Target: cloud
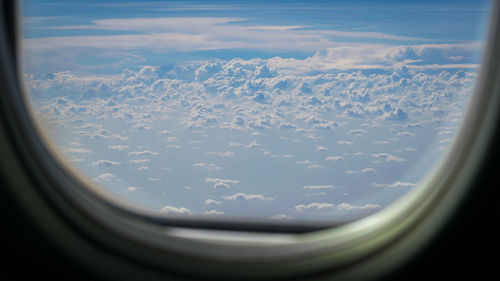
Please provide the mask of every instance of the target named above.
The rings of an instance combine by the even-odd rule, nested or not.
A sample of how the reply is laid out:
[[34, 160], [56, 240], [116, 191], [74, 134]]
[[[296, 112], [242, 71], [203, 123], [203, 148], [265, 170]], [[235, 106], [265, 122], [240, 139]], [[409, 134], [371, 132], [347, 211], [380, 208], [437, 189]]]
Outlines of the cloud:
[[266, 201], [273, 200], [275, 200], [271, 197], [267, 197], [261, 194], [252, 194], [240, 193], [236, 193], [236, 194], [229, 196], [224, 196], [222, 197], [226, 200], [254, 200], [254, 199]]
[[109, 148], [107, 149], [112, 150], [116, 150], [120, 151], [129, 149], [130, 147], [127, 145], [111, 145], [107, 147]]
[[329, 189], [334, 189], [339, 187], [332, 185], [306, 185], [308, 186], [304, 186], [303, 189], [310, 190]]
[[205, 155], [214, 155], [222, 157], [231, 157], [235, 155], [235, 153], [231, 151], [227, 151], [225, 152], [206, 152]]
[[313, 162], [309, 160], [304, 160], [300, 161], [296, 161], [296, 164], [301, 165], [309, 165], [313, 164]]
[[343, 159], [343, 157], [341, 156], [329, 156], [325, 158], [325, 161], [339, 161]]
[[405, 132], [399, 132], [396, 134], [397, 136], [412, 137], [417, 136], [415, 135], [417, 134], [413, 133], [407, 131], [403, 131]]
[[116, 176], [110, 173], [105, 173], [98, 176], [99, 177], [94, 178], [94, 180], [101, 181], [109, 181], [117, 178]]
[[405, 159], [398, 157], [395, 156], [391, 154], [387, 153], [372, 153], [371, 156], [377, 159], [383, 160], [387, 162], [392, 162], [390, 161], [397, 162], [402, 162], [406, 161]]
[[247, 148], [258, 147], [259, 145], [255, 140], [250, 143], [250, 144], [244, 146]]
[[324, 166], [317, 163], [318, 162], [313, 162], [309, 160], [304, 160], [302, 161], [296, 161], [296, 164], [299, 165], [306, 165], [307, 167], [308, 168], [313, 169], [317, 169], [324, 168]]
[[276, 214], [278, 215], [274, 215], [269, 219], [276, 220], [290, 220], [293, 218], [289, 215], [285, 214]]
[[204, 180], [208, 183], [213, 183], [213, 188], [230, 188], [232, 184], [236, 184], [240, 182], [237, 180], [228, 179], [214, 178], [207, 178]]
[[173, 144], [168, 144], [170, 145], [166, 145], [165, 148], [170, 149], [180, 149], [184, 146]]
[[324, 168], [324, 166], [319, 164], [310, 164], [312, 165], [308, 165], [307, 168], [312, 169], [319, 169]]
[[158, 131], [158, 135], [163, 136], [167, 136], [171, 134], [171, 132], [167, 130], [163, 130], [159, 132]]
[[354, 205], [347, 203], [342, 203], [337, 205], [337, 209], [340, 210], [346, 210], [346, 211], [350, 210], [369, 209], [379, 209], [383, 207], [377, 204], [372, 204], [358, 205]]
[[152, 130], [153, 128], [147, 124], [142, 123], [139, 123], [135, 124], [132, 128], [135, 130]]
[[[326, 48], [326, 51], [318, 52], [313, 56], [305, 59], [283, 58], [278, 57], [270, 59], [268, 65], [272, 68], [285, 68], [294, 72], [323, 71], [334, 69], [340, 70], [359, 69], [396, 69], [402, 65], [411, 70], [437, 69], [444, 68], [448, 69], [453, 68], [476, 68], [480, 65], [459, 63], [449, 60], [449, 53], [454, 52], [465, 54], [469, 57], [472, 57], [474, 52], [480, 49], [481, 42], [470, 42], [472, 43], [440, 44], [402, 45], [395, 45], [363, 43], [345, 43], [340, 46], [333, 45]], [[451, 62], [450, 63], [440, 64], [431, 63], [438, 59]]]
[[139, 190], [143, 189], [141, 188], [143, 187], [129, 186], [127, 187], [127, 191], [132, 192]]
[[[145, 66], [123, 71], [121, 75], [110, 77], [93, 77], [69, 72], [52, 74], [44, 77], [32, 76], [25, 81], [31, 93], [40, 97], [41, 110], [57, 113], [57, 120], [77, 122], [78, 136], [73, 139], [86, 145], [89, 138], [94, 138], [93, 143], [103, 142], [108, 149], [139, 158], [168, 157], [181, 151], [168, 151], [161, 155], [154, 146], [141, 147], [131, 142], [126, 145], [108, 145], [116, 134], [93, 122], [106, 124], [110, 121], [124, 122], [129, 130], [133, 124], [155, 124], [152, 132], [132, 132], [131, 138], [138, 136], [144, 139], [152, 136], [164, 141], [172, 142], [177, 140], [173, 134], [189, 142], [188, 136], [204, 141], [200, 148], [208, 147], [213, 152], [197, 151], [198, 156], [186, 155], [187, 165], [195, 168], [215, 171], [221, 169], [215, 162], [232, 159], [207, 158], [203, 155], [235, 158], [250, 153], [242, 147], [258, 147], [254, 156], [263, 157], [262, 153], [277, 158], [265, 160], [286, 162], [317, 170], [301, 171], [319, 173], [327, 172], [325, 161], [350, 160], [348, 154], [337, 153], [342, 145], [353, 145], [352, 155], [360, 156], [355, 161], [403, 162], [407, 159], [387, 153], [374, 153], [371, 140], [397, 136], [391, 149], [407, 146], [403, 137], [415, 137], [416, 145], [420, 145], [417, 138], [423, 138], [422, 134], [412, 135], [423, 127], [442, 126], [451, 116], [465, 106], [464, 100], [470, 92], [477, 76], [470, 70], [462, 71], [440, 70], [432, 73], [414, 69], [401, 53], [379, 52], [388, 56], [379, 60], [381, 68], [371, 65], [373, 71], [348, 70], [318, 73], [309, 71], [315, 67], [305, 69], [288, 69], [287, 64], [277, 65], [279, 59], [236, 59], [192, 62], [169, 66]], [[204, 181], [215, 189], [210, 192], [226, 192], [240, 181], [233, 179], [218, 178], [216, 174]], [[321, 192], [330, 189], [333, 185], [303, 185], [304, 190], [318, 192], [305, 194], [311, 199], [324, 198]], [[242, 192], [223, 198], [227, 200], [246, 199], [266, 200], [270, 197], [238, 189]], [[309, 158], [301, 149], [293, 150], [292, 144], [313, 150], [332, 151], [320, 157]], [[351, 161], [342, 161], [349, 173], [374, 173], [374, 168], [353, 167]], [[300, 204], [294, 209], [302, 211], [328, 208], [329, 203]], [[390, 188], [410, 188], [416, 185], [403, 179], [399, 182], [373, 185]], [[90, 153], [92, 150], [79, 147], [62, 150], [68, 153]], [[214, 140], [219, 132], [230, 134], [237, 132], [239, 137]], [[163, 164], [179, 170], [183, 168], [174, 161]], [[409, 47], [408, 53], [418, 58], [424, 55]], [[129, 163], [142, 164], [151, 159], [131, 159]], [[149, 182], [160, 181], [152, 168]], [[295, 157], [291, 162], [280, 157], [292, 157], [286, 152], [292, 152]], [[432, 131], [445, 134], [454, 127]], [[337, 55], [319, 52], [317, 58]], [[223, 122], [230, 122], [234, 127], [222, 127]], [[115, 174], [124, 179], [133, 175]], [[404, 62], [405, 66], [397, 68], [393, 65]], [[357, 55], [355, 51], [343, 50], [348, 54]], [[272, 146], [266, 139], [275, 141], [277, 146]], [[170, 123], [178, 125], [161, 130]], [[365, 148], [364, 154], [353, 152]], [[327, 127], [336, 131], [324, 131]], [[103, 159], [99, 165], [106, 165]], [[327, 183], [332, 181], [311, 181]]]
[[87, 154], [93, 152], [89, 149], [83, 148], [67, 148], [69, 149], [65, 149], [64, 152], [67, 153], [83, 154]]
[[353, 129], [349, 131], [348, 130], [348, 134], [350, 134], [356, 136], [362, 136], [368, 133], [369, 132], [363, 129]]
[[301, 212], [312, 210], [320, 210], [334, 207], [334, 204], [328, 203], [322, 203], [314, 202], [307, 205], [301, 204], [294, 207], [296, 211]]
[[397, 182], [390, 184], [373, 183], [373, 186], [377, 187], [381, 187], [398, 188], [408, 188], [415, 187], [416, 185], [416, 184], [408, 182], [397, 181]]
[[242, 146], [243, 144], [236, 142], [232, 142], [228, 143], [229, 148], [230, 147], [233, 147]]
[[210, 210], [208, 211], [204, 211], [204, 214], [207, 215], [224, 215], [224, 212], [215, 210]]
[[204, 162], [199, 162], [194, 164], [193, 163], [193, 167], [195, 167], [211, 171], [216, 170], [220, 170], [223, 168], [218, 166], [214, 163], [210, 163], [208, 164]]
[[[379, 49], [391, 48], [381, 44], [347, 43], [345, 38], [356, 38], [361, 40], [372, 39], [387, 41], [414, 41], [420, 39], [416, 38], [376, 32], [369, 32], [330, 30], [321, 30], [294, 25], [271, 25], [251, 26], [244, 24], [244, 18], [214, 17], [164, 17], [160, 18], [119, 18], [94, 20], [91, 24], [83, 25], [56, 26], [52, 29], [67, 30], [108, 30], [108, 35], [74, 36], [60, 36], [25, 39], [26, 45], [39, 50], [45, 50], [55, 46], [59, 48], [90, 48], [127, 50], [148, 49], [158, 51], [185, 51], [228, 49], [243, 49], [316, 51], [331, 48], [336, 48], [334, 53], [341, 53], [337, 56], [330, 55], [326, 57], [329, 63], [335, 59], [342, 61], [336, 65], [341, 66], [357, 63], [361, 61], [376, 61], [380, 57], [388, 56]], [[353, 46], [363, 46], [356, 48], [356, 52], [364, 55], [358, 60], [346, 61], [345, 57], [353, 54], [342, 49], [344, 45]]]
[[401, 153], [402, 152], [406, 151], [411, 152], [415, 152], [419, 150], [413, 147], [405, 147], [407, 148], [397, 149], [393, 150], [393, 152]]
[[216, 200], [210, 199], [208, 199], [204, 201], [204, 204], [208, 205], [213, 204], [222, 204], [222, 202]]
[[363, 174], [374, 173], [376, 170], [372, 168], [364, 168], [360, 170], [348, 170], [344, 173], [349, 174], [358, 174], [362, 173]]
[[161, 207], [160, 212], [168, 214], [181, 215], [192, 215], [192, 212], [188, 209], [184, 207], [180, 207], [180, 208], [172, 206], [166, 206], [162, 208]]
[[113, 161], [107, 160], [99, 160], [97, 161], [92, 163], [92, 166], [104, 167], [108, 167], [113, 166], [120, 165], [120, 162]]
[[147, 156], [156, 155], [160, 154], [157, 152], [154, 152], [147, 150], [143, 150], [145, 151], [137, 151], [129, 152], [128, 155], [135, 156], [142, 156], [149, 155]]
[[316, 151], [325, 152], [330, 150], [326, 147], [319, 145], [316, 147]]
[[131, 159], [130, 162], [135, 164], [139, 164], [148, 162], [152, 161], [149, 159]]

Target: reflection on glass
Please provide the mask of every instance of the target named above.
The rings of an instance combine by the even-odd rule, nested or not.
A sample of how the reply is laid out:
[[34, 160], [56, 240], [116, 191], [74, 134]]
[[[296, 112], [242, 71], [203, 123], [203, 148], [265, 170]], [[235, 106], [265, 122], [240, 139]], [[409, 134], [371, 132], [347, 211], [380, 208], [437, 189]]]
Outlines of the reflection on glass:
[[461, 122], [478, 73], [488, 12], [487, 1], [376, 1], [219, 1], [215, 2], [177, 1], [143, 3], [131, 1], [23, 1], [23, 74], [35, 115], [39, 118], [57, 146], [82, 173], [113, 194], [147, 208], [176, 215], [327, 222], [357, 219], [380, 210], [415, 187], [435, 166], [447, 150]]

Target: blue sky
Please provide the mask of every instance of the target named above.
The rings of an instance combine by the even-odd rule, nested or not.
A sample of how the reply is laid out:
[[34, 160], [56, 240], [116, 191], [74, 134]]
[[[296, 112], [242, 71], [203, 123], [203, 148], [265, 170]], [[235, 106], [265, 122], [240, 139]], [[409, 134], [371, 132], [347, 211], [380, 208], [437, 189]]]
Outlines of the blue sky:
[[209, 216], [325, 222], [358, 218], [380, 210], [412, 189], [442, 158], [461, 122], [478, 73], [488, 14], [487, 1], [346, 1], [218, 1], [146, 2], [124, 1], [23, 1], [23, 62], [26, 85], [30, 91], [34, 110], [54, 137], [54, 141], [71, 162], [103, 189], [139, 205], [170, 215]]

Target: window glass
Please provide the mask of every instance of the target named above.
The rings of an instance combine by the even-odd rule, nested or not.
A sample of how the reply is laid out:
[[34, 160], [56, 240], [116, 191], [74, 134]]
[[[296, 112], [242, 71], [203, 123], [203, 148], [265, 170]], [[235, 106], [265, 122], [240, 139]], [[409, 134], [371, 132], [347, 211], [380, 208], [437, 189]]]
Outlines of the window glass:
[[22, 1], [22, 72], [33, 114], [56, 146], [78, 170], [103, 190], [137, 205], [169, 215], [314, 222], [350, 221], [377, 212], [416, 187], [421, 180], [434, 169], [449, 148], [462, 121], [478, 75], [489, 7], [489, 1], [168, 1], [163, 2], [26, 0]]

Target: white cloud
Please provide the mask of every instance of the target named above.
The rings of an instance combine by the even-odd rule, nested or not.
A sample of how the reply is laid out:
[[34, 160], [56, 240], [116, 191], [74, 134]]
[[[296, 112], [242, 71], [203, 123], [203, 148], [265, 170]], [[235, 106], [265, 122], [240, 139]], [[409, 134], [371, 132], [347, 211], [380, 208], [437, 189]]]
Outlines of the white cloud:
[[143, 189], [141, 188], [143, 187], [129, 186], [127, 187], [127, 191], [132, 192], [139, 190]]
[[265, 201], [274, 200], [272, 197], [267, 197], [261, 194], [252, 194], [240, 193], [236, 193], [236, 194], [229, 196], [224, 196], [222, 197], [226, 200], [252, 200], [256, 199]]
[[302, 204], [295, 206], [295, 210], [299, 212], [302, 212], [310, 210], [320, 210], [334, 207], [334, 204], [328, 203], [322, 203], [314, 202], [307, 205]]
[[[145, 48], [157, 51], [186, 51], [241, 48], [268, 50], [272, 49], [310, 51], [316, 51], [330, 48], [335, 55], [329, 54], [325, 56], [323, 65], [344, 67], [360, 64], [364, 61], [371, 63], [379, 63], [380, 59], [398, 51], [397, 47], [379, 44], [353, 43], [346, 43], [345, 38], [374, 39], [388, 41], [397, 40], [413, 41], [419, 39], [377, 32], [306, 29], [296, 25], [275, 25], [253, 26], [245, 25], [242, 18], [212, 17], [164, 17], [162, 18], [143, 18], [99, 19], [87, 25], [59, 26], [53, 28], [57, 29], [78, 30], [102, 30], [128, 32], [129, 34], [90, 36], [63, 36], [25, 39], [26, 45], [41, 50], [48, 49], [52, 46], [71, 48], [90, 48], [132, 50]], [[357, 59], [346, 60], [346, 57], [354, 57], [354, 53], [361, 57]], [[341, 61], [334, 64], [335, 59]], [[332, 38], [339, 40], [335, 42]]]
[[325, 158], [325, 161], [339, 161], [343, 159], [343, 157], [341, 156], [329, 156]]
[[406, 151], [411, 152], [415, 152], [419, 150], [413, 147], [407, 147], [405, 148], [400, 149], [396, 149], [392, 152], [395, 152], [400, 153]]
[[166, 206], [162, 208], [159, 210], [163, 213], [178, 215], [191, 215], [192, 213], [190, 210], [184, 207], [180, 207], [180, 208], [172, 206]]
[[276, 220], [290, 220], [293, 218], [289, 215], [285, 214], [276, 214], [278, 215], [274, 215], [269, 219]]
[[122, 150], [126, 150], [130, 148], [128, 145], [111, 145], [107, 147], [110, 149], [108, 150], [116, 150], [120, 151]]
[[376, 171], [375, 169], [371, 168], [363, 168], [365, 169], [361, 169], [360, 172], [363, 173], [372, 173]]
[[313, 169], [317, 169], [324, 168], [324, 166], [317, 163], [318, 162], [313, 162], [309, 160], [305, 160], [301, 161], [296, 161], [296, 164], [299, 165], [306, 165], [307, 168]]
[[250, 144], [244, 146], [247, 148], [258, 147], [259, 145], [255, 140], [250, 143]]
[[227, 151], [225, 152], [206, 152], [205, 155], [214, 155], [222, 157], [231, 157], [235, 155], [235, 153], [231, 151]]
[[204, 214], [207, 215], [224, 215], [224, 212], [215, 210], [210, 210], [208, 211], [204, 211]]
[[319, 146], [316, 147], [316, 151], [325, 152], [330, 150], [327, 148], [327, 147], [319, 145]]
[[415, 135], [417, 134], [413, 133], [407, 131], [403, 131], [405, 132], [399, 132], [395, 135], [399, 136], [412, 137], [417, 136]]
[[216, 188], [230, 188], [232, 184], [236, 184], [240, 182], [237, 180], [228, 179], [214, 178], [207, 178], [204, 180], [208, 183], [213, 183], [213, 187]]
[[351, 134], [355, 136], [362, 136], [368, 133], [369, 132], [363, 129], [353, 129], [348, 132], [348, 134]]
[[165, 148], [170, 149], [179, 149], [183, 147], [180, 145], [172, 144], [168, 144], [170, 145], [166, 145]]
[[128, 155], [135, 156], [154, 155], [158, 155], [160, 153], [156, 152], [154, 152], [147, 150], [143, 150], [145, 151], [137, 151], [129, 152]]
[[109, 181], [117, 178], [116, 176], [110, 173], [105, 173], [98, 176], [99, 177], [94, 178], [94, 180], [101, 181]]
[[90, 149], [82, 148], [69, 148], [64, 150], [65, 153], [77, 153], [86, 154], [91, 153], [91, 150]]
[[397, 182], [390, 184], [373, 183], [374, 186], [379, 187], [400, 188], [408, 188], [415, 187], [416, 185], [416, 184], [408, 182], [397, 181]]
[[[435, 73], [419, 72], [399, 52], [415, 52], [417, 59], [427, 51], [400, 48], [398, 52], [382, 52], [382, 48], [369, 56], [371, 60], [366, 62], [366, 68], [378, 67], [372, 62], [381, 63], [380, 70], [369, 74], [359, 71], [334, 71], [330, 73], [309, 73], [313, 68], [345, 66], [350, 65], [359, 67], [362, 62], [348, 55], [358, 55], [357, 51], [336, 49], [347, 54], [343, 62], [333, 62], [334, 54], [321, 52], [307, 60], [288, 61], [284, 59], [219, 60], [182, 64], [166, 70], [159, 66], [146, 66], [133, 71], [125, 70], [121, 76], [103, 78], [79, 76], [68, 73], [59, 73], [43, 79], [34, 76], [26, 81], [33, 93], [57, 94], [63, 96], [43, 103], [48, 112], [58, 111], [61, 119], [79, 121], [120, 119], [130, 128], [133, 124], [151, 124], [143, 120], [150, 120], [155, 127], [172, 122], [180, 126], [159, 132], [142, 132], [170, 142], [177, 141], [172, 132], [183, 138], [192, 133], [206, 145], [217, 152], [198, 151], [198, 156], [209, 155], [224, 157], [239, 157], [230, 149], [243, 151], [240, 147], [259, 147], [254, 154], [291, 158], [291, 154], [282, 154], [292, 151], [296, 157], [292, 162], [310, 169], [325, 168], [319, 158], [294, 162], [309, 157], [287, 147], [268, 147], [264, 137], [268, 136], [277, 142], [277, 136], [287, 136], [278, 140], [283, 143], [297, 145], [320, 151], [332, 150], [324, 155], [339, 154], [325, 157], [323, 161], [349, 160], [347, 154], [338, 153], [338, 145], [351, 145], [355, 149], [365, 149], [366, 153], [351, 153], [356, 156], [366, 155], [370, 157], [359, 157], [355, 161], [372, 160], [392, 162], [402, 162], [407, 160], [388, 153], [372, 153], [370, 141], [393, 136], [404, 137], [417, 137], [418, 127], [435, 126], [435, 121], [447, 121], [447, 111], [455, 111], [465, 104], [458, 101], [467, 96], [476, 77], [472, 71], [463, 71], [456, 75], [451, 70], [443, 70]], [[104, 139], [108, 145], [115, 134], [99, 125], [89, 123], [79, 128], [81, 139], [74, 138], [83, 144], [89, 138]], [[208, 146], [214, 129], [221, 129], [222, 121], [236, 125], [238, 133], [251, 138], [235, 138], [223, 140], [215, 146]], [[144, 158], [160, 153], [148, 150], [130, 152], [129, 145], [109, 145], [108, 149]], [[193, 158], [192, 167], [209, 170], [221, 170], [215, 163], [223, 159]], [[229, 188], [240, 181], [213, 177], [205, 180], [216, 189]], [[343, 165], [353, 173], [373, 173], [374, 168], [353, 168], [349, 161], [342, 161]], [[302, 65], [289, 70], [289, 64], [308, 62], [322, 58], [330, 58], [318, 66]], [[413, 188], [414, 184], [402, 181], [390, 184], [373, 183], [374, 186]], [[330, 185], [307, 185], [303, 189], [320, 191], [328, 189]], [[64, 150], [68, 153], [91, 153], [90, 149], [80, 147]], [[238, 193], [240, 198], [271, 198], [260, 194]], [[300, 210], [319, 209], [321, 205], [298, 205]], [[130, 163], [146, 163], [151, 159], [131, 159]], [[441, 128], [435, 133], [447, 135], [451, 128]], [[65, 108], [76, 107], [76, 102], [82, 112], [75, 113]], [[95, 93], [95, 97], [78, 100], [89, 92]], [[391, 149], [408, 145], [399, 140]], [[157, 148], [136, 146], [129, 143], [136, 150]], [[158, 175], [151, 174], [149, 181], [159, 181]], [[170, 162], [165, 164], [180, 170], [180, 166]], [[111, 98], [104, 86], [114, 89]], [[404, 62], [406, 66], [397, 68], [393, 65]], [[133, 104], [134, 110], [121, 111]], [[188, 128], [192, 126], [186, 135], [180, 130]], [[235, 128], [225, 128], [225, 132], [234, 132]], [[255, 130], [249, 124], [263, 127]], [[284, 127], [296, 128], [292, 130], [279, 129]], [[307, 172], [322, 173], [321, 169]], [[323, 131], [327, 127], [337, 131]], [[378, 133], [390, 132], [384, 137]], [[344, 138], [336, 143], [335, 137]], [[267, 161], [279, 161], [275, 159], [266, 158]], [[113, 108], [106, 104], [114, 102]], [[259, 93], [263, 93], [263, 98], [259, 99]], [[275, 134], [267, 129], [277, 130]], [[398, 132], [402, 128], [409, 131]], [[363, 127], [368, 129], [349, 129]], [[370, 145], [362, 146], [364, 141]], [[228, 192], [221, 190], [212, 192]]]
[[309, 165], [313, 164], [313, 162], [309, 160], [304, 160], [300, 161], [297, 161], [296, 164], [301, 165]]
[[228, 143], [229, 148], [230, 147], [233, 147], [242, 146], [242, 144], [237, 142], [232, 142]]
[[92, 166], [104, 167], [108, 167], [113, 166], [120, 165], [120, 162], [113, 161], [107, 160], [99, 160], [97, 161], [92, 163]]
[[405, 159], [398, 157], [395, 156], [391, 154], [387, 153], [372, 153], [371, 156], [377, 159], [383, 160], [387, 162], [392, 162], [390, 161], [397, 162], [402, 162], [406, 161]]
[[220, 170], [223, 168], [214, 163], [210, 163], [200, 162], [194, 164], [193, 163], [193, 167], [200, 168], [202, 169], [211, 171], [216, 170]]
[[377, 204], [372, 204], [358, 205], [354, 205], [347, 203], [343, 202], [345, 203], [338, 204], [337, 207], [338, 210], [348, 210], [367, 209], [379, 209], [383, 207]]
[[332, 185], [306, 185], [308, 186], [304, 186], [303, 189], [313, 190], [326, 189], [334, 189], [339, 187]]
[[139, 123], [135, 124], [132, 128], [136, 130], [152, 130], [153, 128], [147, 124], [142, 123]]
[[167, 130], [163, 130], [157, 133], [161, 136], [167, 136], [171, 134], [171, 132]]
[[131, 159], [130, 162], [136, 164], [140, 164], [152, 161], [149, 159]]
[[204, 204], [208, 205], [213, 204], [222, 204], [222, 202], [216, 200], [210, 199], [206, 199], [208, 200], [205, 200]]
[[360, 170], [348, 170], [344, 173], [349, 174], [361, 174], [359, 173], [365, 174], [374, 173], [376, 170], [372, 168], [364, 168]]

